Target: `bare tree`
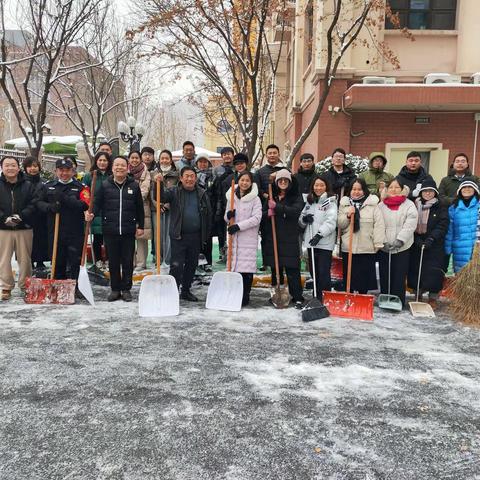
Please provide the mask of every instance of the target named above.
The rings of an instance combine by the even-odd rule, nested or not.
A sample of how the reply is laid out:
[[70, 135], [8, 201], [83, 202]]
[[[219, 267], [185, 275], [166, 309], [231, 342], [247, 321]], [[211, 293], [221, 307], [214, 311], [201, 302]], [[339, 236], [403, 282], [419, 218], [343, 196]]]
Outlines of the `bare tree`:
[[[3, 91], [21, 131], [26, 140], [31, 154], [38, 155], [43, 141], [44, 129], [48, 111], [48, 104], [53, 85], [61, 79], [83, 69], [88, 65], [85, 58], [72, 61], [68, 57], [70, 46], [82, 37], [93, 13], [102, 7], [103, 0], [66, 0], [62, 2], [55, 0], [18, 0], [16, 9], [19, 13], [18, 24], [22, 26], [23, 41], [21, 46], [7, 40], [5, 24], [5, 2], [1, 0], [0, 5], [0, 21], [1, 25], [0, 48], [0, 87]], [[16, 63], [11, 62], [19, 59], [23, 60]]]
[[[285, 0], [246, 0], [242, 2], [233, 2], [229, 0], [182, 0], [176, 3], [165, 0], [142, 0], [147, 19], [131, 35], [142, 33], [151, 40], [151, 50], [148, 55], [168, 59], [166, 67], [190, 73], [198, 95], [204, 97], [197, 104], [202, 106], [215, 104], [218, 98], [217, 111], [218, 121], [226, 121], [233, 125], [236, 135], [230, 141], [246, 152], [252, 162], [258, 157], [263, 136], [268, 129], [275, 91], [275, 78], [281, 55], [282, 39], [288, 8]], [[269, 41], [268, 33], [272, 16], [280, 18], [279, 26], [280, 33], [275, 44]]]

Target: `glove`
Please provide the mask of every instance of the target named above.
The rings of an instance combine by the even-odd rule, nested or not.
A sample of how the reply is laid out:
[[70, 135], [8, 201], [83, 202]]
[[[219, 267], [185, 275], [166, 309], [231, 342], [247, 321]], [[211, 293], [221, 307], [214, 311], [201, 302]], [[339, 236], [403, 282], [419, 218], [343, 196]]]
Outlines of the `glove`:
[[417, 183], [415, 188], [412, 193], [413, 198], [414, 197], [418, 197], [422, 185], [421, 183]]
[[435, 239], [431, 237], [430, 237], [426, 239], [423, 244], [426, 250], [432, 247], [433, 243], [434, 243]]
[[276, 202], [273, 200], [268, 200], [268, 208], [274, 210], [276, 206]]
[[235, 217], [236, 210], [235, 209], [227, 211], [226, 216], [228, 220], [229, 220], [234, 217]]
[[22, 222], [22, 221], [21, 217], [17, 214], [15, 214], [11, 216], [11, 221], [16, 225], [17, 225]]
[[15, 227], [16, 225], [17, 224], [13, 221], [13, 217], [12, 216], [8, 216], [10, 217], [7, 217], [4, 223], [6, 226], [11, 227]]
[[55, 203], [50, 203], [48, 207], [48, 210], [52, 213], [57, 213], [59, 212], [61, 208], [61, 203], [58, 201], [53, 202]]
[[403, 246], [404, 244], [404, 242], [400, 240], [396, 239], [389, 247], [389, 250], [397, 250]]
[[309, 245], [313, 247], [316, 246], [323, 237], [323, 236], [317, 233], [317, 234], [313, 236], [311, 240], [309, 241]]
[[416, 247], [421, 248], [424, 243], [424, 242], [421, 237], [416, 236], [414, 240], [414, 243]]
[[236, 224], [233, 224], [227, 228], [228, 233], [231, 235], [232, 235], [240, 231], [240, 227]]
[[268, 217], [272, 217], [275, 216], [275, 213], [273, 209], [269, 208], [268, 211]]
[[307, 215], [303, 215], [302, 220], [304, 223], [308, 224], [312, 224], [314, 221], [314, 215], [312, 214], [305, 214]]

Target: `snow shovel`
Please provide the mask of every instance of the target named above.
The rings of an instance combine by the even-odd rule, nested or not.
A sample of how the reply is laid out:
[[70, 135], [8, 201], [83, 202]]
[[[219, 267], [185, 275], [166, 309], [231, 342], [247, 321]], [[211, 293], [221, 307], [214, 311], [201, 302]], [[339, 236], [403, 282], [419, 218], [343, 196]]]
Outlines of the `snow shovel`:
[[419, 302], [420, 287], [423, 259], [424, 250], [425, 246], [422, 244], [421, 250], [419, 266], [418, 279], [417, 283], [416, 302], [409, 302], [409, 306], [412, 314], [415, 317], [424, 317], [435, 318], [435, 314], [430, 304], [423, 302]]
[[26, 278], [26, 287], [25, 302], [31, 304], [58, 304], [67, 305], [75, 303], [75, 293], [76, 281], [71, 279], [59, 280], [55, 280], [56, 260], [57, 254], [60, 219], [60, 213], [55, 213], [54, 236], [50, 278], [44, 279], [32, 277]]
[[347, 271], [347, 279], [346, 292], [333, 292], [324, 291], [323, 296], [324, 304], [327, 308], [331, 316], [372, 321], [373, 319], [373, 309], [374, 299], [373, 295], [358, 294], [350, 293], [351, 278], [352, 260], [353, 233], [354, 221], [354, 215], [352, 214], [350, 218], [349, 239], [349, 245]]
[[401, 311], [403, 307], [401, 300], [398, 296], [390, 294], [391, 288], [391, 261], [392, 253], [393, 252], [389, 251], [388, 270], [388, 294], [380, 294], [378, 298], [378, 307], [386, 310]]
[[310, 322], [319, 319], [325, 318], [329, 316], [329, 312], [327, 308], [320, 301], [317, 297], [316, 276], [315, 264], [314, 247], [311, 247], [312, 266], [313, 280], [313, 284], [314, 296], [305, 306], [301, 311], [302, 315], [302, 322]]
[[[91, 221], [87, 221], [85, 226], [83, 247], [78, 279], [78, 289], [89, 303], [93, 306], [95, 305], [94, 298], [87, 270], [85, 266], [89, 233], [90, 231]], [[91, 214], [93, 210], [94, 196], [97, 174], [96, 169], [93, 173], [91, 186], [90, 201], [88, 209], [88, 213]]]
[[[271, 216], [272, 235], [273, 239], [274, 256], [276, 279], [276, 285], [273, 289], [273, 292], [271, 298], [271, 302], [277, 309], [287, 308], [290, 302], [290, 296], [284, 285], [280, 285], [280, 273], [278, 253], [278, 249], [276, 231], [275, 216]], [[272, 185], [269, 183], [269, 200], [273, 199], [272, 189]]]
[[156, 221], [157, 225], [155, 242], [156, 258], [156, 274], [145, 276], [142, 280], [139, 295], [139, 317], [160, 317], [175, 316], [179, 315], [179, 299], [178, 288], [175, 279], [172, 275], [161, 275], [160, 265], [161, 261], [161, 221], [160, 217], [161, 209], [161, 199], [160, 178], [156, 179]]
[[[216, 272], [213, 276], [210, 283], [207, 294], [206, 305], [207, 309], [236, 312], [240, 311], [243, 297], [243, 279], [240, 273], [231, 271], [233, 243], [233, 235], [228, 234], [227, 272]], [[234, 210], [235, 179], [232, 179], [230, 194], [230, 209]], [[229, 221], [229, 226], [233, 225], [235, 221], [233, 217]]]

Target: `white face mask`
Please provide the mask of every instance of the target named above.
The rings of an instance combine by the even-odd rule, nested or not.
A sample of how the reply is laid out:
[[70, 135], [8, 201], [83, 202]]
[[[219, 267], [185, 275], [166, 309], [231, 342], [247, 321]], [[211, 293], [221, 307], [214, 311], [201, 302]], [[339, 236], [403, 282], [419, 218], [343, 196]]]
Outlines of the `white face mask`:
[[170, 165], [167, 166], [160, 164], [160, 168], [162, 172], [167, 172], [171, 170], [172, 168], [172, 166]]

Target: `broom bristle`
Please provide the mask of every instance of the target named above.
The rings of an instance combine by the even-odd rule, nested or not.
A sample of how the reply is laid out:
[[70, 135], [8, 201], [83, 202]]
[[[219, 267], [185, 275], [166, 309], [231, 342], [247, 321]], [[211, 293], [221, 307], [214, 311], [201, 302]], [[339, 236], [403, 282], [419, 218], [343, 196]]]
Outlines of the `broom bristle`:
[[477, 243], [473, 253], [472, 258], [468, 264], [463, 267], [453, 280], [449, 288], [452, 295], [452, 301], [449, 308], [455, 319], [458, 321], [469, 325], [480, 326], [480, 249]]

